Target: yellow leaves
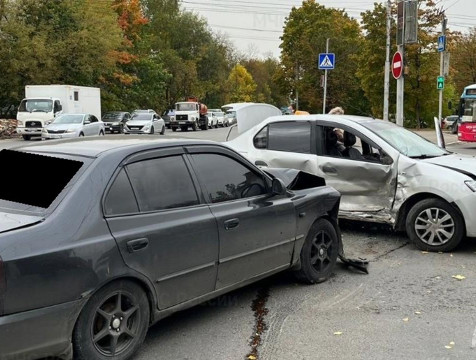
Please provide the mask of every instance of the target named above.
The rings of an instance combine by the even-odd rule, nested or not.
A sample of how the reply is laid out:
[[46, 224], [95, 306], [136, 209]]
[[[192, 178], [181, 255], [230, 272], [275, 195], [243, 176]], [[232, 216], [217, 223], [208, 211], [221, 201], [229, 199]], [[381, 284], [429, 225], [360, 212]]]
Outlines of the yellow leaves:
[[253, 355], [249, 355], [248, 358], [250, 360], [256, 360], [257, 358], [257, 357]]
[[448, 344], [450, 345], [445, 345], [445, 348], [448, 349], [452, 349], [454, 347], [455, 343], [456, 342], [452, 341]]
[[460, 281], [466, 279], [466, 277], [462, 275], [453, 275], [452, 278], [453, 278]]
[[415, 311], [416, 316], [417, 315], [421, 315], [422, 313], [419, 311]]
[[339, 331], [337, 331], [333, 333], [334, 335], [339, 336], [343, 334], [343, 332]]
[[405, 322], [408, 322], [409, 320], [409, 318], [408, 317], [401, 319]]

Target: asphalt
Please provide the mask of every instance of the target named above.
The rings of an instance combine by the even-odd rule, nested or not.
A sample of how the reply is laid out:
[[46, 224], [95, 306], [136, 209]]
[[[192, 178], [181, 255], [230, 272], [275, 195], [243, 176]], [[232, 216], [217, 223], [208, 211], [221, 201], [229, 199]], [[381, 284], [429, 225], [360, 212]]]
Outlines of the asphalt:
[[[369, 274], [363, 274], [339, 264], [330, 281], [313, 286], [297, 283], [291, 273], [282, 273], [204, 304], [176, 314], [152, 326], [140, 353], [134, 358], [138, 360], [183, 359], [225, 359], [254, 359], [249, 354], [256, 354], [258, 360], [317, 359], [471, 359], [476, 358], [476, 303], [473, 298], [476, 293], [476, 241], [468, 239], [456, 252], [443, 254], [421, 252], [412, 246], [404, 234], [396, 233], [388, 226], [341, 221], [345, 251], [349, 257], [364, 257], [370, 261]], [[203, 138], [220, 141], [224, 140], [227, 129], [214, 129], [206, 132], [167, 132], [166, 136]], [[450, 150], [476, 155], [476, 146], [454, 143], [448, 140]], [[24, 141], [0, 141], [0, 148], [19, 146]], [[258, 349], [253, 353], [252, 339], [256, 342], [257, 332], [259, 341]], [[431, 139], [432, 132], [424, 131], [422, 135]], [[252, 305], [262, 301], [259, 311]], [[257, 331], [257, 325], [265, 327], [262, 333]], [[455, 279], [456, 274], [464, 276], [462, 280]]]

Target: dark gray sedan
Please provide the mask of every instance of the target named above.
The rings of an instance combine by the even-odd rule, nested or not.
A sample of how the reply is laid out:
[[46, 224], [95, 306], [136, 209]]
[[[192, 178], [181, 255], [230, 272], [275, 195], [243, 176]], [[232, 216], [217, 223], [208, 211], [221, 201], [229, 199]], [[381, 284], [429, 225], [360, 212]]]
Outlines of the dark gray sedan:
[[[296, 176], [296, 171], [273, 170], [266, 174], [228, 147], [211, 142], [176, 140], [148, 140], [129, 138], [125, 140], [97, 139], [40, 144], [16, 150], [0, 150], [0, 161], [9, 174], [0, 177], [0, 359], [31, 359], [53, 356], [69, 359], [129, 359], [141, 345], [151, 324], [175, 312], [195, 305], [283, 270], [291, 269], [306, 283], [317, 283], [330, 277], [342, 247], [336, 220], [340, 194], [312, 178]], [[28, 173], [23, 173], [27, 163]]]

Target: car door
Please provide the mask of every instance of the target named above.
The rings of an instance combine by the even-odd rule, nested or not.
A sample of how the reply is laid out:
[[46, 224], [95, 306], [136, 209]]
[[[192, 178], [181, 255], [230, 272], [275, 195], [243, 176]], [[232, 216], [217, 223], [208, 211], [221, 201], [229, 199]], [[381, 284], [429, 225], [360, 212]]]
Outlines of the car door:
[[296, 224], [294, 206], [289, 197], [285, 196], [275, 196], [271, 194], [269, 180], [265, 175], [231, 151], [221, 148], [214, 147], [197, 146], [187, 148], [193, 165], [211, 210], [217, 221], [220, 243], [217, 289], [222, 289], [272, 271], [286, 268], [290, 265], [295, 238]]
[[83, 133], [85, 136], [89, 136], [92, 135], [92, 131], [91, 129], [92, 125], [91, 120], [91, 115], [86, 115], [84, 116], [83, 125], [83, 130], [82, 128]]
[[134, 156], [128, 159], [118, 171], [118, 175], [109, 190], [104, 202], [105, 215], [111, 231], [128, 266], [147, 276], [156, 287], [159, 308], [164, 309], [214, 291], [216, 282], [219, 244], [217, 227], [215, 218], [196, 187], [196, 180], [189, 170], [182, 149], [173, 148]]
[[91, 134], [89, 134], [93, 136], [95, 135], [99, 135], [101, 128], [104, 132], [104, 130], [102, 127], [102, 122], [98, 122], [100, 121], [93, 115], [91, 115], [90, 118], [91, 122], [90, 127], [91, 125]]
[[316, 174], [325, 178], [328, 185], [332, 186], [342, 194], [340, 210], [341, 215], [355, 218], [384, 216], [378, 220], [390, 220], [389, 214], [395, 198], [397, 173], [397, 163], [367, 136], [356, 129], [346, 125], [322, 123], [316, 126], [321, 140], [317, 143], [318, 153], [318, 166]]

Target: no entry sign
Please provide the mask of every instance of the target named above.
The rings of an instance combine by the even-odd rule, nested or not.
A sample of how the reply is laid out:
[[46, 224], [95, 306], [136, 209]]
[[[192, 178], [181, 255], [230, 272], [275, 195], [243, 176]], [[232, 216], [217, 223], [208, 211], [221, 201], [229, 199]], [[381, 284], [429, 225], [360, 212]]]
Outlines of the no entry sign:
[[393, 57], [392, 64], [392, 72], [393, 76], [395, 79], [399, 79], [402, 75], [403, 69], [403, 58], [401, 53], [400, 52], [396, 52]]

